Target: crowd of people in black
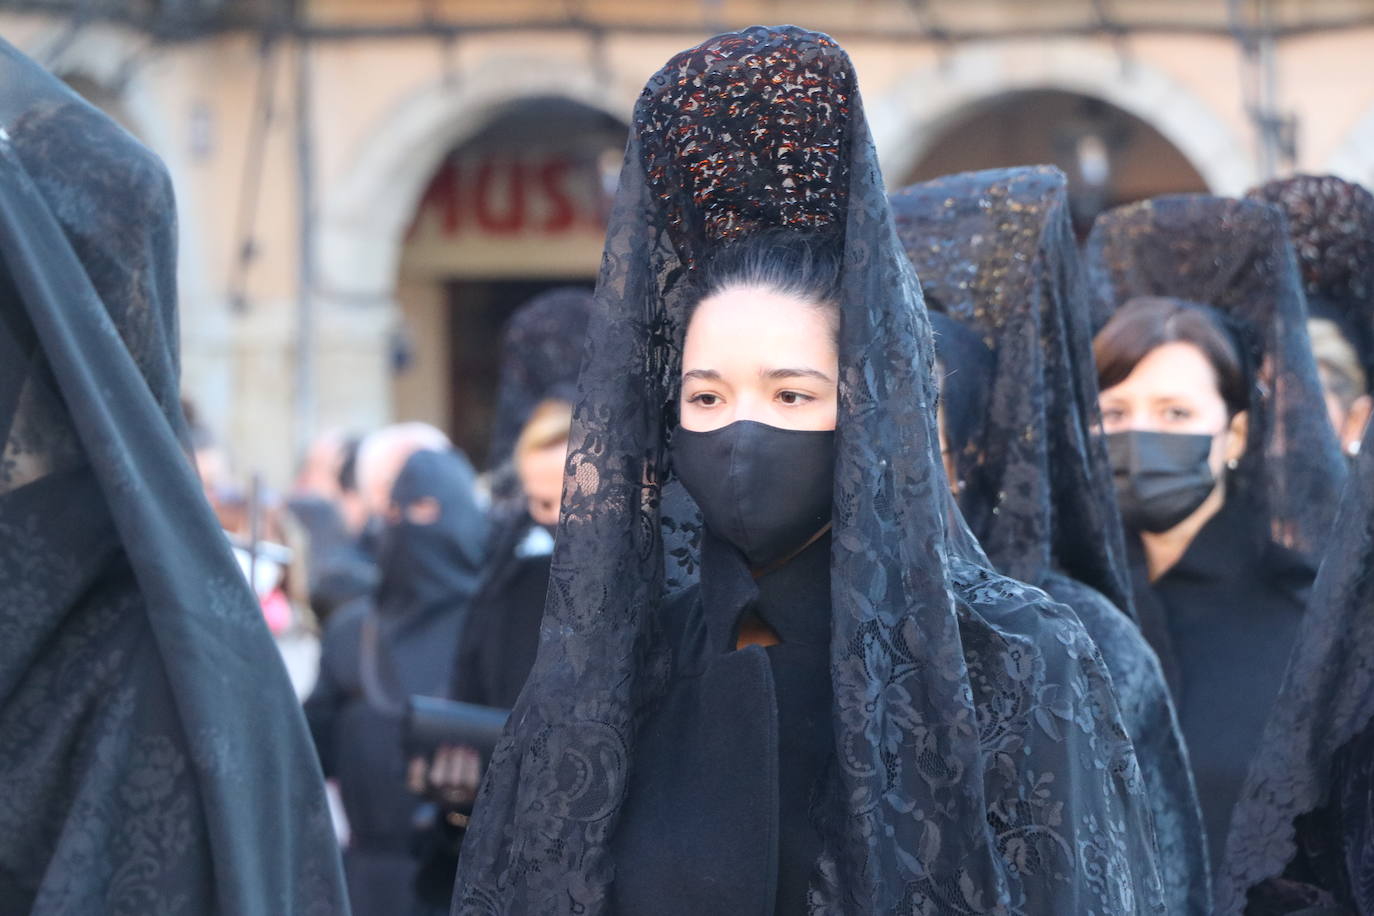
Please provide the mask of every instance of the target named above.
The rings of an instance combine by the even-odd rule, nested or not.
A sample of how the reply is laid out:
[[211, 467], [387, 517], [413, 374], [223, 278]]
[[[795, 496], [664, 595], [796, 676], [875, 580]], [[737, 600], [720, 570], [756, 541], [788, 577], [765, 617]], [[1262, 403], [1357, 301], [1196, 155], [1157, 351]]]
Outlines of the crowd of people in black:
[[[1374, 375], [1374, 194], [1336, 177], [1293, 176], [1236, 198], [1162, 197], [1103, 212], [1085, 241], [1074, 236], [1064, 173], [1043, 166], [960, 174], [889, 193], [881, 174], [851, 61], [830, 37], [792, 27], [751, 28], [684, 50], [650, 78], [636, 107], [596, 289], [545, 292], [509, 319], [491, 459], [480, 473], [438, 428], [414, 422], [318, 440], [289, 499], [267, 519], [224, 494], [217, 452], [178, 392], [174, 202], [157, 159], [32, 62], [0, 42], [0, 671], [0, 911], [17, 913], [434, 914], [1374, 914], [1374, 444], [1364, 449]], [[318, 669], [300, 703], [271, 638], [290, 594], [322, 632]], [[264, 525], [284, 549], [260, 551]]]

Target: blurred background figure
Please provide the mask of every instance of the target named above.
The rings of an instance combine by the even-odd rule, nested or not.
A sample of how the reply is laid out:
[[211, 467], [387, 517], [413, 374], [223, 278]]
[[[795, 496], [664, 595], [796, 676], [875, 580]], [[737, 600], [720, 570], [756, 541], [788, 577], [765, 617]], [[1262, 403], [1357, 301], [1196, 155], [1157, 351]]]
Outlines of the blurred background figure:
[[494, 544], [484, 571], [482, 589], [475, 600], [465, 628], [451, 696], [460, 701], [505, 708], [512, 707], [535, 658], [562, 493], [566, 455], [572, 420], [572, 404], [561, 400], [545, 400], [533, 410], [515, 445], [514, 461], [527, 509], [519, 523], [507, 527], [503, 541]]
[[1370, 378], [1374, 376], [1374, 195], [1364, 188], [1334, 176], [1299, 175], [1270, 182], [1250, 191], [1249, 196], [1273, 203], [1284, 211], [1307, 299], [1310, 335], [1331, 421], [1344, 451], [1351, 456], [1357, 452], [1371, 413]]
[[1374, 405], [1370, 395], [1365, 368], [1350, 340], [1333, 320], [1312, 317], [1308, 322], [1308, 331], [1329, 419], [1344, 452], [1352, 456], [1357, 453]]
[[338, 430], [331, 430], [317, 437], [311, 444], [297, 472], [292, 488], [292, 497], [313, 497], [335, 502], [341, 494], [340, 473], [346, 450], [353, 438], [348, 433]]
[[[571, 403], [547, 399], [532, 411], [514, 446], [514, 464], [525, 500], [525, 511], [495, 531], [480, 588], [473, 600], [461, 635], [449, 696], [461, 702], [505, 709], [513, 707], [534, 663], [538, 647], [560, 507], [572, 413]], [[413, 789], [432, 798], [439, 807], [424, 847], [419, 893], [436, 911], [447, 912], [463, 831], [482, 773], [483, 760], [472, 749], [443, 747], [412, 778]]]
[[401, 725], [409, 696], [446, 694], [453, 674], [454, 654], [483, 560], [488, 525], [476, 499], [476, 477], [469, 463], [435, 428], [422, 424], [405, 424], [376, 431], [363, 442], [359, 456], [359, 488], [381, 524], [378, 545], [379, 582], [374, 593], [337, 610], [326, 627], [318, 683], [304, 706], [326, 776], [337, 783], [350, 831], [344, 861], [354, 914], [409, 914], [417, 907], [412, 841], [421, 804], [407, 789]]
[[574, 397], [592, 302], [591, 289], [563, 286], [541, 294], [521, 306], [509, 319], [503, 334], [501, 367], [488, 456], [488, 482], [497, 515], [524, 515], [519, 476], [513, 457], [517, 439], [533, 411], [545, 400], [553, 397], [570, 403]]
[[310, 608], [317, 624], [324, 625], [336, 609], [368, 593], [375, 587], [377, 576], [375, 559], [361, 537], [366, 524], [366, 509], [356, 486], [356, 459], [360, 437], [336, 431], [320, 436], [312, 446], [296, 480], [293, 493], [286, 504], [286, 509], [307, 535], [306, 558]]

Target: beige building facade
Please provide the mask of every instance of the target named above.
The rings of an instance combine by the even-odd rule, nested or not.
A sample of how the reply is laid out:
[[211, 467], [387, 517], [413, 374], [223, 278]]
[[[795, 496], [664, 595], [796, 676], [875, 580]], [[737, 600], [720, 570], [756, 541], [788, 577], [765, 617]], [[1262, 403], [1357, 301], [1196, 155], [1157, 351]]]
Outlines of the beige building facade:
[[672, 54], [718, 29], [788, 20], [832, 33], [854, 58], [885, 174], [892, 187], [951, 171], [1050, 160], [1069, 171], [1083, 226], [1100, 207], [1176, 190], [1238, 194], [1268, 174], [1297, 170], [1333, 173], [1374, 185], [1374, 2], [1266, 4], [1268, 32], [1228, 19], [1225, 0], [1132, 3], [873, 0], [717, 0], [676, 3], [631, 0], [438, 2], [323, 0], [308, 5], [308, 28], [277, 30], [225, 25], [168, 38], [131, 23], [73, 21], [51, 12], [0, 12], [0, 35], [39, 60], [121, 121], [165, 159], [178, 192], [184, 391], [231, 448], [241, 474], [254, 469], [284, 485], [304, 442], [327, 428], [365, 429], [393, 419], [429, 419], [482, 458], [501, 323], [518, 302], [549, 285], [594, 282], [606, 203], [614, 185], [632, 107], [645, 79]]

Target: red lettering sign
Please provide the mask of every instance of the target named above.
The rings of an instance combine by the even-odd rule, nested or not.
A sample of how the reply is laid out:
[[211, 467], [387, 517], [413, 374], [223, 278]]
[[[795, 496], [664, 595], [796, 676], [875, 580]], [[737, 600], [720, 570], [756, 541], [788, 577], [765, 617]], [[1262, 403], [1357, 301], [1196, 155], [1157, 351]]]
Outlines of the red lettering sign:
[[575, 161], [565, 156], [515, 157], [492, 153], [477, 157], [450, 157], [441, 165], [420, 200], [411, 235], [424, 223], [446, 238], [471, 233], [493, 236], [545, 235], [552, 236], [604, 228], [604, 208], [595, 161]]

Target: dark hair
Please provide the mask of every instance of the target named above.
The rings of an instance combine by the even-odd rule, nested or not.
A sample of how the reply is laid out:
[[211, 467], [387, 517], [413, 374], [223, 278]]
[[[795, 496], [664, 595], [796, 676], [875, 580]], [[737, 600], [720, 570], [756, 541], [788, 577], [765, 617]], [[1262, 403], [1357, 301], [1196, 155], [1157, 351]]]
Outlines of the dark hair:
[[1219, 391], [1232, 417], [1250, 407], [1249, 383], [1240, 348], [1223, 315], [1211, 306], [1168, 297], [1137, 297], [1126, 302], [1096, 336], [1093, 346], [1100, 390], [1105, 390], [1125, 380], [1148, 354], [1164, 344], [1179, 342], [1192, 344], [1202, 352], [1216, 373]]
[[344, 441], [341, 447], [341, 454], [338, 475], [338, 481], [341, 490], [346, 493], [354, 493], [358, 490], [357, 471], [357, 461], [362, 441], [361, 437], [351, 436]]
[[834, 335], [838, 339], [840, 287], [842, 268], [842, 253], [838, 235], [790, 230], [771, 230], [726, 244], [696, 271], [691, 289], [691, 303], [687, 321], [702, 301], [729, 288], [739, 286], [756, 286], [818, 304], [828, 314]]

